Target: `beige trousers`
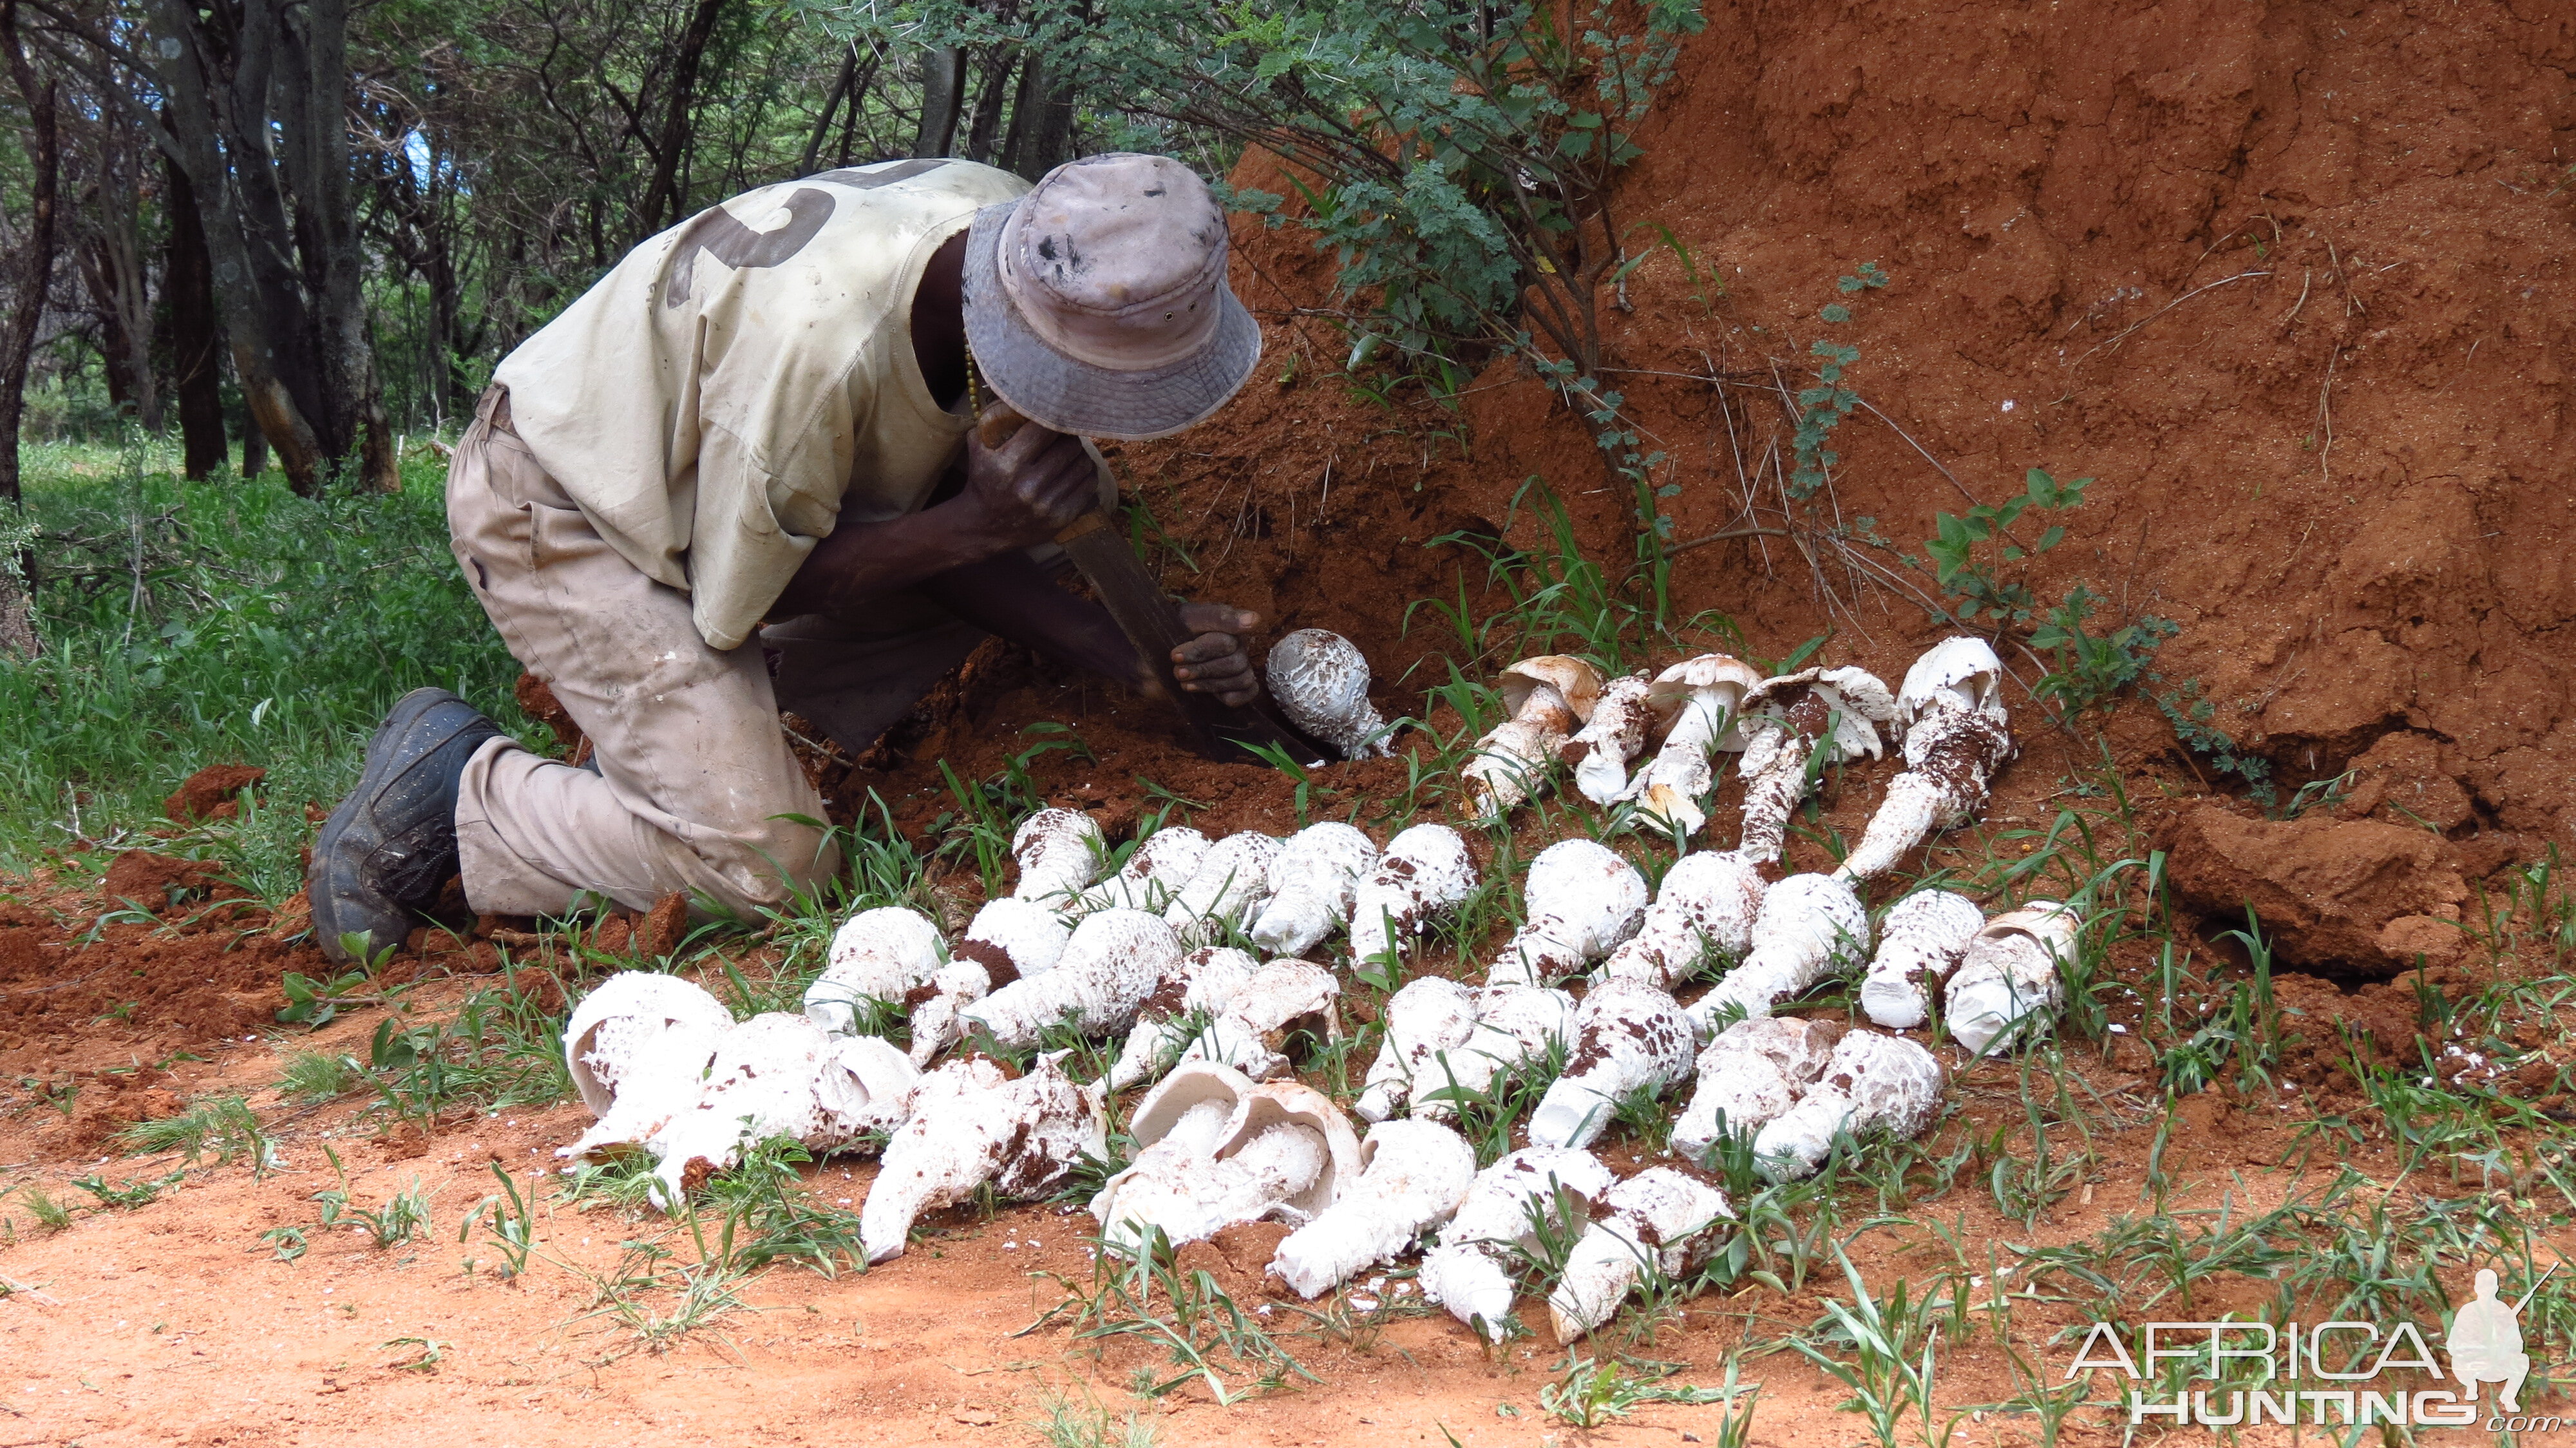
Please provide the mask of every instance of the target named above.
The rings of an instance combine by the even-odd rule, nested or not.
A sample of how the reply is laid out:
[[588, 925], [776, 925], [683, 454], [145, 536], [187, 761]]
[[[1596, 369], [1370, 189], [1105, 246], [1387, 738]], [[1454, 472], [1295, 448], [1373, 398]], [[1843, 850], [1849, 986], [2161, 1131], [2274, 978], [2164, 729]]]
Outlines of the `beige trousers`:
[[762, 646], [715, 651], [697, 634], [686, 594], [649, 579], [604, 542], [517, 436], [492, 426], [498, 391], [488, 393], [452, 458], [447, 497], [453, 549], [470, 587], [520, 663], [547, 683], [593, 744], [597, 772], [554, 762], [505, 738], [490, 741], [475, 753], [462, 778], [457, 818], [464, 891], [476, 910], [514, 914], [558, 914], [602, 899], [641, 910], [673, 891], [689, 896], [696, 912], [750, 916], [839, 869], [839, 850], [820, 829], [787, 817], [820, 820], [824, 806], [789, 750]]

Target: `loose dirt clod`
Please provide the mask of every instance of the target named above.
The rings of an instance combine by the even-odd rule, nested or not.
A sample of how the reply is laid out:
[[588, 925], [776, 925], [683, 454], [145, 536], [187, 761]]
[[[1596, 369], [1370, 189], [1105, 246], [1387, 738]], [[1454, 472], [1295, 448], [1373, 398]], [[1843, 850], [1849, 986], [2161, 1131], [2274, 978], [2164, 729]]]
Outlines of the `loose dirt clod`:
[[193, 773], [163, 803], [164, 814], [171, 821], [184, 824], [209, 819], [228, 819], [238, 814], [238, 792], [262, 784], [268, 771], [258, 766], [231, 764], [206, 766]]

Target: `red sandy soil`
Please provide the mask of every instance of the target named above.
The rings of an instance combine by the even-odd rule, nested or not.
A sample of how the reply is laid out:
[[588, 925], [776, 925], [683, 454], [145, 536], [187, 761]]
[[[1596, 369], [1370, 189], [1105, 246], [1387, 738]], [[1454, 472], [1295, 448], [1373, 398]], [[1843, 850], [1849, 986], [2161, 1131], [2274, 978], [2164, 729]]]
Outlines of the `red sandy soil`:
[[[2080, 580], [2107, 598], [2097, 628], [2152, 612], [2183, 626], [2157, 662], [2168, 686], [2197, 679], [2224, 730], [2271, 761], [2284, 789], [2357, 770], [2342, 808], [2281, 825], [2224, 789], [2141, 701], [2058, 728], [2015, 690], [2020, 744], [1986, 824], [1941, 849], [2010, 857], [2099, 779], [2103, 741], [2206, 946], [2250, 898], [2281, 937], [2284, 1003], [2412, 1054], [2415, 957], [2442, 991], [2485, 978], [2456, 927], [2481, 881], [2576, 837], [2576, 711], [2560, 628], [2576, 611], [2568, 544], [2569, 227], [2576, 222], [2576, 11], [2535, 0], [2352, 6], [2079, 0], [2043, 9], [1712, 4], [1615, 198], [1625, 223], [1667, 225], [1724, 286], [1704, 307], [1669, 254], [1644, 262], [1605, 324], [1615, 383], [1673, 468], [1680, 540], [1742, 526], [1738, 457], [1786, 440], [1772, 372], [1798, 386], [1818, 335], [1861, 349], [1850, 379], [1873, 405], [1839, 431], [1835, 505], [1914, 552], [1937, 511], [2006, 498], [2028, 466], [2099, 480], [2030, 581], [2047, 601]], [[348, 1106], [296, 1113], [265, 1096], [279, 1047], [363, 1050], [371, 1011], [309, 1037], [271, 1025], [281, 971], [322, 971], [211, 882], [143, 860], [111, 883], [174, 927], [89, 923], [116, 902], [37, 886], [0, 923], [0, 1167], [72, 1200], [72, 1175], [157, 1176], [165, 1162], [100, 1158], [108, 1131], [212, 1091], [246, 1090], [278, 1129], [288, 1165], [259, 1183], [238, 1165], [196, 1175], [155, 1204], [0, 1248], [0, 1443], [1025, 1442], [1043, 1389], [1124, 1405], [1129, 1373], [1161, 1356], [1024, 1328], [1058, 1297], [1032, 1270], [1080, 1273], [1079, 1223], [1043, 1206], [943, 1219], [951, 1234], [863, 1277], [770, 1271], [740, 1313], [664, 1355], [628, 1351], [567, 1273], [543, 1267], [515, 1286], [458, 1271], [457, 1219], [489, 1189], [488, 1160], [532, 1171], [579, 1128], [579, 1106], [444, 1123], [433, 1138], [385, 1141]], [[1263, 373], [1216, 424], [1122, 454], [1128, 485], [1198, 568], [1171, 563], [1170, 587], [1351, 635], [1376, 663], [1381, 710], [1416, 715], [1455, 643], [1408, 602], [1482, 593], [1482, 560], [1432, 538], [1500, 528], [1533, 473], [1565, 498], [1595, 558], [1625, 560], [1633, 521], [1576, 420], [1505, 363], [1477, 381], [1460, 420], [1406, 394], [1391, 414], [1344, 393], [1321, 263], [1293, 236], [1242, 225], [1240, 282], [1269, 334]], [[863, 761], [815, 760], [845, 818], [874, 791], [915, 831], [947, 805], [935, 762], [981, 778], [1068, 722], [1093, 754], [1040, 753], [1029, 769], [1047, 798], [1132, 822], [1153, 783], [1196, 802], [1207, 830], [1290, 827], [1289, 784], [1273, 771], [1190, 759], [1152, 708], [993, 646]], [[1543, 1337], [1490, 1357], [1443, 1317], [1394, 1321], [1365, 1354], [1304, 1336], [1289, 1345], [1322, 1381], [1226, 1410], [1193, 1386], [1145, 1408], [1169, 1443], [1667, 1443], [1709, 1429], [1714, 1409], [1657, 1407], [1588, 1437], [1543, 1418], [1535, 1396], [1560, 1354]], [[1676, 612], [1722, 611], [1765, 657], [1831, 631], [1822, 659], [1895, 676], [1936, 632], [1908, 599], [1754, 537], [1682, 553]], [[2137, 1210], [2157, 1113], [2130, 1006], [2113, 1012], [2133, 1033], [2082, 1069], [2129, 1120], [2082, 1191], [2026, 1231], [1968, 1185], [1926, 1206], [1977, 1242], [2064, 1242]], [[2167, 1166], [2191, 1207], [2268, 1207], [2288, 1193], [2289, 1105], [2206, 1094], [2183, 1103]], [[310, 1219], [329, 1140], [367, 1203], [419, 1177], [435, 1194], [432, 1234], [387, 1254], [342, 1238], [284, 1265], [256, 1237]], [[1647, 1352], [1707, 1384], [1730, 1344], [1814, 1322], [1835, 1280], [1699, 1302]], [[1764, 1388], [1753, 1441], [1788, 1448], [1860, 1442], [1838, 1386], [1786, 1353], [1745, 1365]], [[539, 1232], [550, 1251], [599, 1267], [639, 1225], [554, 1207]], [[1999, 1353], [1982, 1338], [1942, 1362], [1944, 1404], [1994, 1403], [2013, 1391]], [[1959, 1134], [2018, 1118], [2020, 1083], [1996, 1065], [1968, 1077]], [[1319, 809], [1400, 793], [1401, 760], [1321, 771]], [[1873, 1231], [1853, 1251], [1874, 1285], [1931, 1270], [1916, 1236]], [[1850, 770], [1827, 795], [1825, 821], [1853, 837], [1891, 769]], [[427, 1000], [498, 959], [483, 941], [413, 962]], [[2308, 1045], [2288, 1065], [2304, 1099], [2349, 1106], [2329, 1050]], [[1862, 260], [1895, 277], [1832, 330], [1814, 315]], [[1961, 1446], [2031, 1440], [2029, 1421], [1988, 1414], [1961, 1427]], [[401, 1336], [447, 1344], [434, 1371], [397, 1372]], [[2037, 1346], [2072, 1310], [2027, 1304], [2020, 1340]], [[2396, 1164], [2377, 1141], [2347, 1159], [2393, 1192]], [[242, 778], [172, 810], [219, 813]]]

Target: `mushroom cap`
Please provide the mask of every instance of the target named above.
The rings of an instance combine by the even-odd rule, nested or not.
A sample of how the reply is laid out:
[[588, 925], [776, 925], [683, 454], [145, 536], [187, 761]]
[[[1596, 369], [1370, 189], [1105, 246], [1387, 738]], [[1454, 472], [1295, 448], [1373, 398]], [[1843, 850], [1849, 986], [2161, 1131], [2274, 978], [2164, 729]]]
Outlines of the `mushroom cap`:
[[1692, 694], [1706, 691], [1716, 694], [1723, 705], [1733, 710], [1746, 694], [1766, 682], [1760, 671], [1730, 655], [1711, 653], [1686, 659], [1664, 670], [1650, 685], [1649, 696], [1665, 709], [1666, 719]]
[[1990, 644], [1984, 639], [1963, 635], [1945, 639], [1919, 657], [1908, 670], [1896, 699], [1896, 718], [1902, 726], [1917, 721], [1938, 695], [1945, 692], [1970, 709], [2000, 714], [2003, 708], [2001, 696], [2002, 667]]
[[1767, 679], [1745, 696], [1746, 712], [1784, 715], [1799, 687], [1810, 688], [1821, 696], [1834, 717], [1834, 742], [1840, 758], [1846, 761], [1864, 754], [1876, 759], [1882, 752], [1882, 741], [1876, 725], [1889, 723], [1896, 718], [1895, 700], [1878, 677], [1856, 666], [1812, 668]]
[[595, 1116], [605, 1113], [616, 1099], [616, 1079], [627, 1063], [621, 1061], [615, 1069], [599, 1070], [588, 1058], [596, 1048], [611, 1047], [622, 1057], [651, 1053], [656, 1039], [675, 1029], [703, 1036], [711, 1054], [713, 1037], [735, 1025], [731, 1012], [706, 990], [679, 977], [644, 971], [626, 971], [613, 976], [587, 994], [573, 1010], [562, 1034], [567, 1068], [584, 1101]]
[[1372, 748], [1364, 743], [1385, 726], [1368, 699], [1370, 668], [1364, 656], [1348, 639], [1324, 629], [1298, 629], [1276, 641], [1264, 665], [1270, 693], [1293, 723], [1349, 754], [1386, 752], [1382, 743]]
[[[1185, 1061], [1141, 1099], [1129, 1127], [1139, 1153], [1168, 1136], [1191, 1109], [1214, 1101], [1228, 1109], [1228, 1118], [1208, 1156], [1222, 1161], [1266, 1129], [1284, 1123], [1306, 1127], [1321, 1136], [1326, 1148], [1325, 1163], [1315, 1182], [1285, 1204], [1310, 1217], [1332, 1202], [1342, 1180], [1356, 1177], [1363, 1166], [1360, 1143], [1346, 1116], [1322, 1093], [1295, 1081], [1257, 1083], [1228, 1065], [1205, 1061]], [[1101, 1194], [1102, 1210], [1114, 1199], [1114, 1180]]]
[[1130, 1122], [1130, 1132], [1139, 1151], [1163, 1139], [1191, 1108], [1210, 1101], [1221, 1102], [1231, 1115], [1256, 1085], [1248, 1076], [1231, 1066], [1209, 1061], [1190, 1061], [1179, 1065], [1141, 1099]]
[[2016, 909], [1993, 917], [1976, 933], [1978, 938], [1997, 939], [2016, 934], [2029, 936], [2062, 963], [2073, 958], [2077, 933], [2082, 924], [2080, 914], [2069, 905], [2057, 901], [2033, 900]]
[[1599, 670], [1589, 662], [1576, 656], [1552, 655], [1522, 659], [1504, 670], [1496, 686], [1507, 712], [1516, 715], [1538, 685], [1545, 684], [1557, 689], [1580, 722], [1588, 722], [1605, 682]]

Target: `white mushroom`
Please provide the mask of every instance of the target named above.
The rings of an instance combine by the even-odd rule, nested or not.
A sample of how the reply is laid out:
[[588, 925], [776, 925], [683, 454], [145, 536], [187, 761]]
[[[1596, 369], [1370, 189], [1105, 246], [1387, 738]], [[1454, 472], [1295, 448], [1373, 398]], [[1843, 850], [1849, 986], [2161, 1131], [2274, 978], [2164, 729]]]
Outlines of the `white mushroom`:
[[1203, 1023], [1229, 1004], [1259, 966], [1252, 956], [1231, 947], [1203, 947], [1188, 954], [1175, 972], [1165, 978], [1139, 1009], [1120, 1056], [1106, 1077], [1110, 1089], [1117, 1092], [1170, 1070]]
[[1750, 1140], [1763, 1126], [1788, 1111], [1807, 1088], [1823, 1074], [1835, 1046], [1849, 1028], [1843, 1022], [1776, 1017], [1758, 1017], [1737, 1022], [1718, 1034], [1697, 1057], [1694, 1094], [1672, 1128], [1671, 1149], [1692, 1161], [1702, 1161], [1722, 1132]]
[[1249, 934], [1254, 944], [1275, 956], [1300, 956], [1349, 921], [1357, 883], [1377, 862], [1377, 848], [1364, 832], [1346, 823], [1328, 822], [1307, 827], [1289, 838], [1271, 863], [1268, 876], [1269, 896]]
[[1248, 830], [1224, 837], [1206, 852], [1196, 870], [1163, 911], [1163, 917], [1189, 946], [1221, 943], [1227, 934], [1246, 925], [1269, 897], [1269, 869], [1282, 848], [1281, 840]]
[[1555, 1234], [1572, 1234], [1588, 1222], [1588, 1206], [1614, 1183], [1610, 1171], [1586, 1150], [1532, 1146], [1508, 1154], [1478, 1174], [1464, 1201], [1420, 1264], [1417, 1279], [1425, 1297], [1497, 1343], [1505, 1337], [1505, 1320], [1516, 1297], [1512, 1265], [1515, 1248], [1524, 1251], [1536, 1246], [1541, 1221]]
[[1414, 1116], [1445, 1121], [1454, 1119], [1461, 1101], [1486, 1094], [1497, 1078], [1516, 1071], [1571, 1039], [1575, 1005], [1572, 996], [1561, 990], [1515, 985], [1489, 987], [1477, 992], [1475, 1029], [1461, 1046], [1439, 1053], [1425, 1074], [1416, 1074], [1411, 1107]]
[[889, 1142], [861, 1211], [861, 1239], [870, 1264], [888, 1260], [903, 1253], [912, 1223], [922, 1211], [963, 1201], [988, 1182], [1003, 1198], [1033, 1197], [1061, 1180], [1080, 1157], [1105, 1155], [1104, 1093], [1098, 1084], [1078, 1088], [1063, 1071], [1057, 1054], [1041, 1056], [1026, 1075], [1013, 1081], [997, 1062], [982, 1056], [951, 1062], [924, 1076], [914, 1092], [911, 1116]]
[[1745, 782], [1744, 825], [1737, 852], [1758, 863], [1778, 861], [1784, 847], [1788, 822], [1810, 785], [1808, 766], [1821, 744], [1827, 765], [1865, 755], [1878, 758], [1882, 746], [1876, 725], [1892, 721], [1896, 707], [1883, 682], [1858, 667], [1807, 670], [1766, 680], [1745, 696], [1744, 751], [1740, 769]]
[[1588, 722], [1557, 749], [1559, 758], [1571, 768], [1578, 791], [1595, 804], [1606, 807], [1626, 796], [1629, 786], [1628, 763], [1642, 754], [1647, 742], [1680, 705], [1677, 697], [1668, 703], [1654, 698], [1651, 681], [1639, 674], [1613, 680], [1602, 690]]
[[1743, 748], [1740, 727], [1744, 696], [1763, 682], [1762, 674], [1730, 655], [1707, 654], [1678, 663], [1658, 676], [1649, 692], [1653, 704], [1669, 713], [1672, 721], [1654, 760], [1630, 785], [1644, 820], [1666, 831], [1677, 830], [1686, 838], [1695, 834], [1706, 819], [1701, 803], [1713, 785], [1712, 751]]
[[1041, 1030], [1069, 1017], [1082, 1034], [1094, 1037], [1126, 1029], [1141, 1007], [1166, 977], [1180, 968], [1183, 952], [1170, 927], [1151, 915], [1131, 910], [1105, 910], [1085, 917], [1074, 931], [1056, 968], [1041, 975], [1021, 978], [960, 1010], [961, 1031], [981, 1025], [1003, 1049], [1020, 1050], [1037, 1045]]
[[665, 1211], [676, 1210], [688, 1192], [706, 1176], [735, 1166], [746, 1148], [773, 1137], [787, 1137], [819, 1149], [831, 1149], [887, 1124], [885, 1112], [873, 1112], [859, 1073], [840, 1067], [841, 1041], [804, 1016], [765, 1012], [722, 1033], [694, 1097], [643, 1144], [659, 1161], [649, 1193]]
[[1133, 1256], [1151, 1229], [1160, 1229], [1172, 1246], [1204, 1239], [1229, 1226], [1275, 1216], [1301, 1225], [1330, 1205], [1342, 1182], [1360, 1172], [1359, 1143], [1347, 1121], [1323, 1094], [1293, 1081], [1257, 1084], [1232, 1069], [1207, 1062], [1185, 1062], [1140, 1102], [1130, 1130], [1140, 1148], [1132, 1164], [1110, 1179], [1089, 1205], [1111, 1249]]
[[1990, 646], [1976, 638], [1954, 636], [1916, 660], [1898, 696], [1894, 729], [1902, 740], [1907, 769], [1894, 778], [1859, 842], [1836, 871], [1847, 878], [1869, 879], [1883, 873], [1934, 831], [1973, 821], [1986, 807], [1990, 777], [2013, 750], [2000, 688], [2002, 669]]
[[1476, 996], [1469, 987], [1437, 976], [1424, 976], [1408, 983], [1389, 997], [1382, 1014], [1384, 1037], [1353, 1110], [1369, 1122], [1383, 1121], [1401, 1111], [1417, 1088], [1427, 1092], [1442, 1083], [1439, 1055], [1465, 1045], [1476, 1029]]
[[1574, 1013], [1572, 1053], [1565, 1069], [1549, 1087], [1530, 1118], [1528, 1133], [1532, 1146], [1589, 1147], [1613, 1120], [1620, 1102], [1641, 1089], [1659, 1095], [1691, 1071], [1697, 1044], [1692, 1021], [1667, 992], [1642, 982], [1613, 980], [1593, 988]]
[[1387, 727], [1368, 699], [1370, 667], [1356, 646], [1339, 634], [1312, 628], [1289, 633], [1274, 644], [1265, 663], [1269, 691], [1291, 722], [1347, 759], [1387, 756], [1393, 752], [1386, 741]]
[[1213, 845], [1201, 831], [1185, 825], [1165, 825], [1139, 842], [1119, 869], [1108, 879], [1084, 892], [1081, 903], [1085, 910], [1124, 908], [1161, 914], [1196, 871]]
[[1396, 835], [1369, 874], [1355, 886], [1350, 923], [1352, 960], [1389, 969], [1401, 964], [1403, 954], [1434, 920], [1458, 908], [1475, 890], [1478, 874], [1462, 837], [1450, 826], [1418, 823]]
[[1847, 883], [1826, 875], [1807, 874], [1788, 877], [1766, 890], [1743, 962], [1689, 1009], [1703, 1036], [1714, 1034], [1727, 1007], [1739, 1006], [1747, 1017], [1767, 1016], [1775, 1003], [1798, 996], [1830, 972], [1858, 966], [1866, 959], [1871, 937], [1866, 909]]
[[599, 1120], [558, 1157], [577, 1159], [608, 1146], [641, 1144], [695, 1098], [718, 1038], [735, 1024], [730, 1011], [705, 990], [679, 977], [631, 970], [610, 977], [585, 996], [572, 1011], [563, 1035], [566, 1067], [585, 1104]]
[[1713, 956], [1732, 963], [1747, 952], [1766, 886], [1757, 867], [1731, 852], [1701, 852], [1683, 856], [1665, 874], [1654, 905], [1646, 913], [1638, 933], [1612, 952], [1595, 974], [1600, 979], [1633, 979], [1670, 991], [1697, 974]]
[[1268, 1270], [1304, 1298], [1315, 1298], [1370, 1265], [1402, 1253], [1424, 1229], [1447, 1221], [1466, 1196], [1476, 1173], [1474, 1154], [1465, 1141], [1446, 1127], [1423, 1121], [1389, 1121], [1372, 1127], [1360, 1148], [1360, 1174], [1341, 1183], [1335, 1200], [1313, 1219], [1281, 1241]]
[[845, 1035], [858, 1031], [860, 1010], [868, 1003], [900, 1006], [914, 988], [927, 984], [946, 959], [945, 945], [935, 924], [919, 912], [894, 906], [860, 911], [838, 929], [828, 950], [826, 967], [804, 993], [803, 1012], [824, 1030]]
[[1286, 1075], [1291, 1067], [1285, 1052], [1287, 1037], [1303, 1025], [1323, 1040], [1337, 1039], [1341, 1031], [1335, 1005], [1340, 987], [1330, 970], [1299, 960], [1278, 960], [1258, 966], [1214, 1013], [1208, 1024], [1183, 1050], [1180, 1059], [1224, 1062], [1258, 1081]]
[[1050, 906], [1016, 897], [1000, 897], [981, 906], [956, 954], [905, 997], [913, 1002], [909, 1024], [912, 1062], [922, 1066], [960, 1038], [963, 1007], [1024, 976], [1041, 975], [1058, 964], [1071, 932], [1061, 915]]
[[1462, 775], [1474, 815], [1498, 820], [1535, 793], [1556, 760], [1559, 747], [1590, 716], [1603, 684], [1598, 670], [1588, 662], [1571, 656], [1543, 656], [1519, 661], [1505, 670], [1496, 687], [1509, 718], [1482, 737]]
[[1949, 979], [1944, 1001], [1944, 1023], [1951, 1037], [1973, 1053], [1983, 1053], [1998, 1040], [2044, 1025], [2064, 1001], [2065, 990], [2060, 971], [2074, 959], [2081, 919], [2072, 908], [2054, 901], [2033, 901], [2018, 909], [1992, 918], [1971, 938], [1958, 969]]
[[1937, 1060], [1919, 1044], [1904, 1038], [1855, 1028], [1839, 1039], [1822, 1075], [1789, 1110], [1760, 1128], [1753, 1145], [1760, 1168], [1776, 1180], [1807, 1176], [1822, 1168], [1837, 1134], [1863, 1135], [1879, 1131], [1904, 1141], [1920, 1134], [1938, 1114], [1945, 1076]]
[[1698, 1177], [1673, 1168], [1648, 1169], [1608, 1188], [1595, 1204], [1593, 1221], [1573, 1248], [1548, 1305], [1558, 1342], [1568, 1344], [1611, 1319], [1650, 1261], [1664, 1274], [1679, 1273], [1716, 1242], [1709, 1228], [1734, 1214], [1722, 1190]]
[[1639, 931], [1651, 896], [1642, 876], [1629, 862], [1595, 841], [1579, 838], [1562, 841], [1539, 853], [1529, 869], [1524, 894], [1527, 922], [1507, 944], [1487, 974], [1490, 985], [1538, 985], [1579, 971], [1600, 960]]
[[1970, 940], [1985, 923], [1982, 911], [1972, 901], [1949, 891], [1925, 890], [1906, 896], [1887, 911], [1878, 928], [1879, 942], [1860, 990], [1860, 1004], [1873, 1023], [1893, 1029], [1909, 1029], [1923, 1025], [1928, 1017], [1929, 992], [1937, 990], [1961, 962]]
[[1100, 872], [1107, 848], [1098, 823], [1087, 814], [1059, 808], [1039, 809], [1020, 824], [1014, 836], [1011, 850], [1021, 872], [1013, 893], [1018, 898], [1065, 904], [1073, 903]]

